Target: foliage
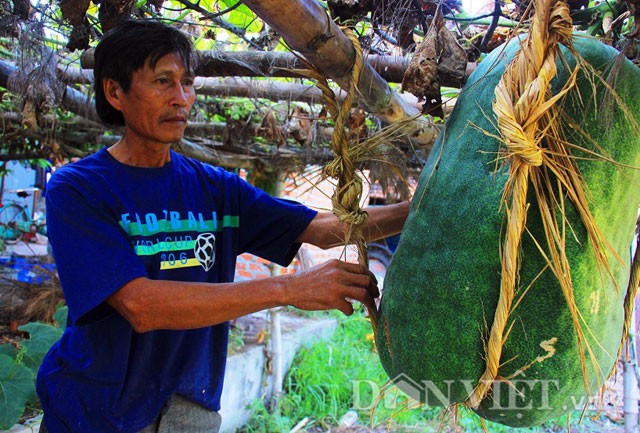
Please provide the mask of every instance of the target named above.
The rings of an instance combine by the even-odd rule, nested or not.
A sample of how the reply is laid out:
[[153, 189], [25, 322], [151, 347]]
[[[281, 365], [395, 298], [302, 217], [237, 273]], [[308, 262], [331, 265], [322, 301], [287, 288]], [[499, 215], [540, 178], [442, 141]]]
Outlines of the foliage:
[[26, 324], [17, 328], [21, 331], [29, 334], [29, 338], [22, 341], [19, 347], [9, 344], [0, 344], [0, 430], [9, 429], [17, 422], [28, 404], [38, 403], [35, 391], [35, 377], [44, 357], [53, 344], [60, 338], [66, 325], [67, 307], [61, 307], [54, 315], [55, 325], [36, 322]]
[[231, 355], [239, 351], [244, 345], [244, 338], [245, 334], [244, 330], [240, 327], [231, 325], [229, 333], [228, 354]]
[[[251, 407], [252, 417], [239, 433], [288, 433], [303, 420], [308, 420], [301, 431], [317, 431], [319, 425], [321, 430], [325, 431], [338, 424], [339, 419], [348, 411], [357, 411], [360, 424], [376, 426], [386, 425], [390, 431], [407, 432], [411, 431], [428, 432], [462, 431], [472, 433], [510, 433], [514, 428], [483, 420], [471, 410], [461, 407], [449, 410], [439, 407], [419, 406], [413, 407], [407, 397], [394, 386], [383, 392], [388, 384], [387, 376], [381, 366], [371, 338], [371, 328], [367, 319], [359, 312], [348, 318], [336, 315], [339, 325], [330, 341], [319, 342], [308, 348], [303, 348], [296, 356], [285, 382], [283, 395], [275, 402], [254, 401]], [[586, 431], [600, 431], [604, 422], [602, 413], [582, 418], [582, 414], [578, 411], [548, 422], [538, 427], [518, 429], [521, 433], [542, 433], [552, 431], [564, 431], [569, 427], [573, 428], [584, 427]], [[360, 384], [360, 394], [355, 398], [354, 388]], [[380, 400], [377, 404], [373, 394], [379, 394]]]
[[[380, 364], [372, 342], [371, 327], [367, 319], [359, 312], [348, 318], [341, 318], [338, 328], [330, 341], [317, 343], [308, 348], [304, 348], [297, 354], [284, 385], [284, 392], [273, 411], [269, 412], [262, 402], [255, 402], [252, 408], [254, 412], [253, 417], [243, 431], [247, 433], [252, 432], [288, 432], [296, 423], [305, 418], [311, 419], [313, 423], [325, 426], [337, 424], [340, 417], [350, 410], [357, 410], [361, 419], [368, 420], [372, 415], [375, 425], [392, 419], [393, 423], [407, 425], [424, 424], [438, 415], [441, 411], [436, 408], [424, 408], [412, 411], [406, 410], [408, 399], [403, 395], [387, 395], [387, 404], [379, 404], [372, 413], [369, 407], [375, 407], [374, 394], [384, 389], [388, 379]], [[354, 401], [354, 389], [361, 385], [361, 391]]]
[[[261, 23], [250, 9], [245, 4], [236, 5], [237, 1], [235, 0], [219, 0], [218, 2], [228, 11], [227, 15], [229, 23], [233, 24], [239, 27], [245, 28], [246, 32], [253, 33], [257, 33], [261, 31], [262, 27]], [[212, 10], [215, 8], [211, 7], [208, 9]]]
[[230, 118], [237, 121], [251, 119], [252, 114], [257, 110], [256, 104], [252, 100], [245, 98], [228, 98], [224, 104], [224, 112], [227, 118]]

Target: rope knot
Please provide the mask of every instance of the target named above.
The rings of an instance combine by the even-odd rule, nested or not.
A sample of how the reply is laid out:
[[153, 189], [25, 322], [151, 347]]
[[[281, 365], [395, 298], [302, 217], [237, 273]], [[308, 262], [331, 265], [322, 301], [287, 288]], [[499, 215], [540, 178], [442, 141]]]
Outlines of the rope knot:
[[522, 140], [514, 141], [507, 138], [506, 143], [509, 150], [524, 163], [531, 166], [541, 166], [543, 163], [543, 150], [539, 145], [531, 140]]
[[367, 221], [368, 217], [368, 213], [362, 210], [353, 211], [339, 216], [340, 220], [350, 225], [357, 226], [361, 226]]
[[324, 174], [329, 177], [336, 179], [342, 175], [343, 171], [343, 159], [341, 155], [336, 155], [334, 159], [324, 167]]
[[572, 35], [573, 26], [570, 9], [567, 2], [561, 1], [554, 4], [551, 11], [549, 21], [549, 33], [555, 43], [566, 44], [570, 43]]
[[339, 194], [341, 203], [348, 209], [359, 209], [359, 203], [363, 188], [362, 187], [362, 181], [359, 176], [355, 175], [352, 179], [348, 180], [342, 187]]

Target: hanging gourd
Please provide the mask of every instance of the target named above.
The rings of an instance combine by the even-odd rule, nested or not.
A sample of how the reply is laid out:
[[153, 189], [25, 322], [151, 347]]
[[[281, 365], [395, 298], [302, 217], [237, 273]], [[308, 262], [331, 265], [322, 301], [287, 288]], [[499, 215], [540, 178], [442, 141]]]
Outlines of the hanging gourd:
[[640, 197], [640, 69], [614, 50], [595, 39], [573, 35], [568, 5], [562, 1], [537, 0], [535, 14], [529, 34], [493, 51], [480, 64], [464, 88], [423, 169], [405, 228], [385, 280], [376, 339], [381, 361], [390, 378], [411, 396], [431, 405], [466, 405], [486, 419], [513, 426], [533, 426], [585, 405], [587, 396], [596, 396], [616, 363], [623, 334], [625, 292], [632, 301], [638, 284], [637, 269], [630, 284], [629, 250], [633, 239]]

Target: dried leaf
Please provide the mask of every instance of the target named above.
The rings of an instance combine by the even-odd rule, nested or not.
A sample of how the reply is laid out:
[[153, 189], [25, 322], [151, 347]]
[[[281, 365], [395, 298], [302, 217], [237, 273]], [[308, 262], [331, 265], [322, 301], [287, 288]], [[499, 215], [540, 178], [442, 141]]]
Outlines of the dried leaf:
[[438, 33], [438, 44], [442, 49], [438, 63], [438, 69], [439, 73], [445, 74], [450, 77], [457, 80], [462, 84], [465, 79], [467, 60], [467, 56], [465, 51], [459, 44], [454, 33], [445, 27], [443, 26]]
[[352, 142], [358, 142], [362, 140], [367, 137], [368, 133], [368, 129], [366, 123], [366, 116], [365, 111], [361, 108], [352, 108], [350, 111], [349, 116], [347, 120], [347, 126], [349, 130], [349, 140]]
[[90, 0], [60, 0], [59, 5], [62, 15], [62, 17], [66, 20], [73, 26], [81, 25], [84, 21], [86, 16], [86, 12], [90, 4]]
[[29, 129], [34, 131], [38, 131], [38, 124], [37, 120], [36, 109], [34, 105], [31, 101], [25, 101], [25, 103], [21, 114], [22, 118], [22, 124], [25, 129]]
[[128, 18], [131, 14], [134, 4], [134, 0], [102, 0], [100, 5], [99, 14], [99, 18], [101, 25], [102, 31], [106, 32], [115, 26], [120, 20]]
[[425, 99], [423, 111], [435, 116], [444, 117], [440, 90], [439, 71], [462, 82], [464, 82], [467, 59], [466, 51], [458, 44], [455, 35], [444, 26], [442, 15], [438, 10], [423, 41], [419, 44], [403, 78], [402, 90], [410, 92], [420, 99]]
[[413, 57], [405, 73], [402, 83], [402, 90], [410, 92], [420, 99], [426, 99], [425, 108], [429, 108], [436, 107], [441, 105], [440, 87], [438, 76], [437, 67], [439, 55], [438, 42], [438, 30], [434, 22], [430, 27], [422, 42], [417, 47]]

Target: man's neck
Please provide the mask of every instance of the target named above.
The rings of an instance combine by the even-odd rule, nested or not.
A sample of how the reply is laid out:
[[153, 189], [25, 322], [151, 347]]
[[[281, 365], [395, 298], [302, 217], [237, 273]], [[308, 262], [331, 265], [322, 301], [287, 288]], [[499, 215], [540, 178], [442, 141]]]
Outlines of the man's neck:
[[109, 153], [122, 164], [138, 167], [147, 167], [147, 168], [162, 167], [171, 161], [170, 144], [166, 144], [160, 143], [156, 145], [140, 144], [137, 145], [129, 140], [125, 136], [108, 149]]

